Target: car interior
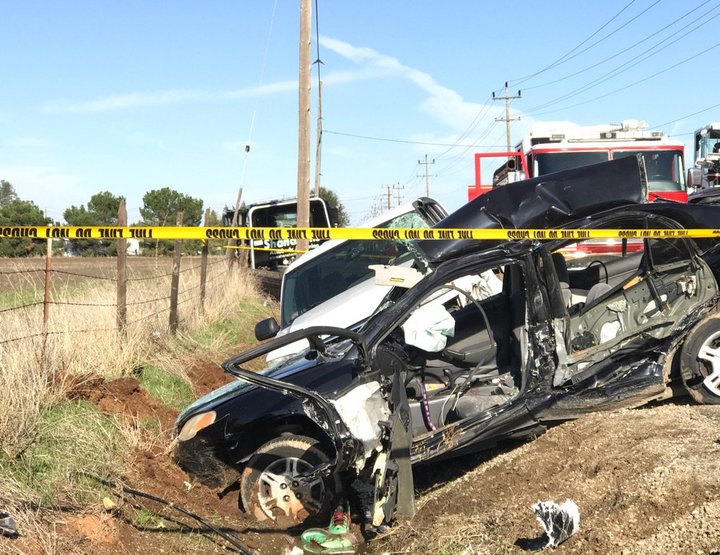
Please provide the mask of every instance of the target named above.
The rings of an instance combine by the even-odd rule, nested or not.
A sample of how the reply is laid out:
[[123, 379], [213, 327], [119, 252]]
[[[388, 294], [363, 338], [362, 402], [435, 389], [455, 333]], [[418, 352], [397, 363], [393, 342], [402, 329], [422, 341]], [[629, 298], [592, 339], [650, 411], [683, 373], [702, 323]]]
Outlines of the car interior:
[[[431, 304], [441, 305], [446, 315], [446, 329], [440, 345], [433, 346], [431, 350], [419, 347], [408, 339], [408, 331], [400, 326], [389, 335], [379, 348], [387, 352], [401, 353], [406, 367], [406, 390], [410, 404], [413, 432], [415, 437], [505, 403], [518, 395], [522, 387], [523, 354], [526, 350], [525, 323], [526, 318], [524, 276], [520, 264], [509, 264], [494, 271], [502, 288], [497, 294], [479, 293], [472, 280], [479, 281], [479, 275], [464, 276], [444, 285], [425, 298], [418, 308]], [[435, 323], [425, 320], [421, 326], [424, 330], [435, 328]]]
[[567, 359], [561, 360], [553, 384], [558, 386], [576, 375], [582, 376], [589, 372], [593, 361], [602, 359], [623, 343], [645, 336], [650, 336], [660, 339], [672, 330], [675, 321], [691, 311], [693, 307], [707, 299], [712, 291], [701, 290], [696, 284], [708, 281], [704, 274], [711, 274], [705, 263], [693, 256], [685, 240], [646, 239], [630, 244], [601, 245], [598, 241], [578, 242], [572, 249], [553, 252], [552, 259], [567, 306], [567, 323], [564, 334]]

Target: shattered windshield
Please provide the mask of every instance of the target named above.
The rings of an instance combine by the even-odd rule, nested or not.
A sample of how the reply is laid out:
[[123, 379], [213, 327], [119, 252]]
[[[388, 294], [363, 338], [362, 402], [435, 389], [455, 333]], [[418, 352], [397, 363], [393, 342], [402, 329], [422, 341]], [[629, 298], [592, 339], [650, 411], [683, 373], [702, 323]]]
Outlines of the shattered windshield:
[[[375, 276], [369, 265], [397, 265], [412, 259], [407, 240], [348, 240], [291, 271], [285, 274], [281, 313], [282, 327], [287, 326], [299, 316], [344, 291]], [[399, 216], [379, 228], [427, 228], [428, 225], [416, 212], [412, 211]]]

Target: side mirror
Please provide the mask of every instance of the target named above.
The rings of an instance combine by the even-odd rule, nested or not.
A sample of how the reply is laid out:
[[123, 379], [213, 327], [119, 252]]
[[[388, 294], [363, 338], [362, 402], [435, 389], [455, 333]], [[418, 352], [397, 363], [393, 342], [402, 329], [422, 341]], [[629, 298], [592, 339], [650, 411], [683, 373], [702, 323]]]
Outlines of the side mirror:
[[702, 176], [700, 168], [689, 168], [687, 172], [687, 184], [688, 188], [693, 188], [693, 189], [701, 187]]
[[280, 329], [280, 327], [275, 318], [271, 317], [261, 321], [256, 324], [255, 329], [255, 336], [258, 341], [262, 341], [276, 336]]

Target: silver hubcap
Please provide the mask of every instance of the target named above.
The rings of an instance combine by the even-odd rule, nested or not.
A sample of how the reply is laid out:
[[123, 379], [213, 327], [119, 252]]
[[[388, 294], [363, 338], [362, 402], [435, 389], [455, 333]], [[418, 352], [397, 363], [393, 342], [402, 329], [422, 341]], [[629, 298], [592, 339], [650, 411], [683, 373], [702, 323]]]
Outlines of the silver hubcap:
[[720, 341], [717, 340], [720, 338], [720, 332], [716, 332], [707, 338], [702, 345], [698, 353], [698, 359], [708, 363], [711, 371], [703, 380], [703, 385], [713, 394], [720, 397]]
[[317, 478], [311, 482], [298, 477], [311, 471], [313, 467], [306, 461], [296, 458], [284, 458], [270, 464], [260, 476], [258, 483], [258, 501], [261, 509], [266, 516], [274, 520], [281, 516], [288, 517], [295, 521], [300, 522], [317, 513], [321, 508], [325, 492], [322, 479]]

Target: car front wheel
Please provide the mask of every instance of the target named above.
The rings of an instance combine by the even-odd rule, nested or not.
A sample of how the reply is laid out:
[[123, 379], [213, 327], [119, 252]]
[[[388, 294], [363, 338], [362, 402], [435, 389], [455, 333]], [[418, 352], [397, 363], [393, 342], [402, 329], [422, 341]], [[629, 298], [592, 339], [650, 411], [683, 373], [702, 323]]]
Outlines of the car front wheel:
[[245, 510], [260, 521], [271, 519], [281, 526], [291, 526], [325, 518], [329, 514], [331, 498], [334, 493], [333, 481], [331, 477], [304, 478], [317, 466], [329, 462], [329, 457], [320, 449], [317, 441], [308, 437], [291, 435], [278, 438], [267, 443], [257, 450], [248, 462], [241, 478], [241, 499]]
[[684, 386], [690, 395], [698, 402], [708, 404], [720, 404], [720, 318], [714, 318], [704, 322], [691, 332], [682, 349], [681, 358], [681, 372]]

